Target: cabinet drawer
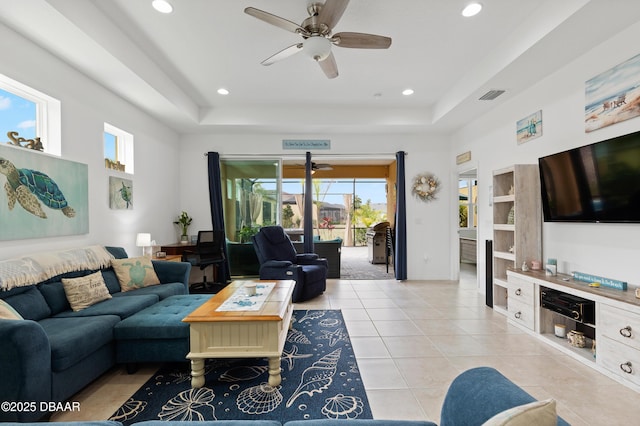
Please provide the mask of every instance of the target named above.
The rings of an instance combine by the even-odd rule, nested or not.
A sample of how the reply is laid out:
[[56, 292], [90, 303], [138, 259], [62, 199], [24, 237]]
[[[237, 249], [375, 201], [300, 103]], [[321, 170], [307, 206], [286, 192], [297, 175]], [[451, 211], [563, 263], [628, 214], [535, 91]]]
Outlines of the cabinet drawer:
[[512, 276], [508, 276], [508, 297], [510, 301], [515, 300], [521, 303], [525, 303], [529, 305], [534, 305], [534, 285], [530, 282], [516, 278]]
[[604, 337], [597, 342], [597, 363], [613, 373], [637, 385], [640, 385], [640, 351], [618, 342]]
[[604, 304], [600, 304], [600, 309], [598, 321], [598, 329], [602, 335], [614, 340], [630, 346], [636, 349], [640, 350], [640, 315], [636, 313]]
[[509, 297], [508, 302], [508, 318], [512, 321], [516, 323], [520, 324], [531, 330], [534, 330], [534, 317], [535, 319], [534, 309], [532, 305], [526, 303], [522, 303]]

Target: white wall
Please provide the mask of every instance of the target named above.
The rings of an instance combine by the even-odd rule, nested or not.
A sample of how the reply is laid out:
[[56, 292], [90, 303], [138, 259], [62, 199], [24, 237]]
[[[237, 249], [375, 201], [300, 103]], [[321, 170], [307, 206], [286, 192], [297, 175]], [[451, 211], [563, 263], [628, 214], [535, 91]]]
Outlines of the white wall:
[[[602, 43], [580, 58], [484, 116], [464, 127], [453, 136], [452, 144], [455, 154], [470, 150], [478, 166], [479, 192], [479, 214], [480, 220], [478, 237], [479, 259], [484, 259], [484, 241], [492, 238], [492, 210], [488, 202], [493, 170], [517, 163], [536, 163], [539, 157], [640, 130], [640, 117], [586, 134], [584, 126], [585, 81], [602, 72], [640, 53], [636, 42], [640, 37], [640, 22], [612, 38]], [[544, 223], [543, 228], [543, 258], [558, 258], [559, 272], [569, 273], [574, 270], [627, 281], [635, 285], [640, 285], [640, 273], [638, 267], [640, 224], [606, 224]], [[517, 145], [515, 131], [516, 121], [538, 110], [542, 110], [543, 124], [543, 136], [522, 145]], [[479, 261], [478, 266], [479, 285], [484, 291], [484, 261]]]
[[[172, 242], [176, 240], [177, 231], [172, 223], [179, 212], [179, 174], [177, 134], [77, 71], [4, 26], [0, 24], [0, 72], [61, 101], [62, 115], [62, 158], [88, 164], [89, 180], [89, 233], [84, 235], [22, 240], [0, 241], [0, 260], [34, 252], [93, 244], [124, 246], [131, 256], [141, 252], [135, 245], [136, 232], [150, 232], [158, 242]], [[104, 169], [102, 132], [105, 121], [133, 134], [135, 139], [135, 176]], [[110, 174], [132, 179], [134, 191], [134, 210], [109, 210], [108, 180]], [[5, 208], [0, 219], [0, 226], [11, 226], [11, 217]], [[7, 203], [3, 189], [0, 195], [0, 203]], [[0, 186], [4, 186], [4, 177], [0, 177]]]
[[[304, 135], [237, 134], [217, 135], [184, 135], [181, 140], [181, 189], [180, 205], [194, 217], [193, 230], [211, 227], [207, 181], [207, 162], [204, 153], [210, 151], [219, 152], [223, 158], [235, 155], [260, 154], [277, 156], [296, 154], [304, 158], [304, 152], [282, 151], [282, 139], [331, 139], [331, 151], [317, 151], [318, 155], [343, 155], [354, 158], [359, 153], [388, 153], [387, 158], [394, 158], [392, 153], [401, 150], [408, 152], [405, 161], [406, 169], [408, 247], [408, 279], [449, 279], [451, 275], [450, 242], [448, 229], [451, 225], [451, 212], [449, 208], [451, 189], [449, 158], [449, 146], [441, 140], [412, 135], [350, 135], [338, 134]], [[432, 172], [441, 179], [442, 188], [437, 201], [425, 203], [414, 198], [410, 195], [411, 180], [417, 173]]]

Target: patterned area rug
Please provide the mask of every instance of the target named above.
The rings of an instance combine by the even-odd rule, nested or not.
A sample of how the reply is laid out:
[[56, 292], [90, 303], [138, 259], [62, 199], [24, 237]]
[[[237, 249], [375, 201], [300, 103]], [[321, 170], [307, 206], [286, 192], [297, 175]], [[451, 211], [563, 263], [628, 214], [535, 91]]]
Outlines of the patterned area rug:
[[192, 389], [190, 383], [190, 371], [188, 363], [166, 366], [159, 371], [109, 418], [127, 424], [147, 420], [186, 420], [191, 421], [245, 419], [277, 420], [282, 421], [329, 418], [334, 419], [371, 419], [372, 415], [342, 314], [339, 310], [295, 310], [293, 317], [293, 323], [288, 335], [281, 362], [282, 374], [282, 384], [275, 387], [268, 385], [268, 365], [266, 359], [218, 359], [206, 361], [206, 385], [199, 389]]

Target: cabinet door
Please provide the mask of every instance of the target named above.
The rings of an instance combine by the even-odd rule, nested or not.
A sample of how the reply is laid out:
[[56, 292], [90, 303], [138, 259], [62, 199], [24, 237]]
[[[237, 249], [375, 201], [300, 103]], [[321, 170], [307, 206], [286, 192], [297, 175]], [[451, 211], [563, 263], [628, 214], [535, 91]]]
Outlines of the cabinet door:
[[634, 348], [640, 351], [640, 316], [636, 313], [601, 303], [598, 321], [598, 328], [601, 335]]
[[605, 337], [597, 340], [597, 363], [613, 373], [637, 385], [640, 385], [640, 351]]
[[522, 325], [531, 330], [534, 330], [535, 317], [534, 308], [532, 305], [520, 302], [521, 301], [513, 300], [512, 301], [511, 296], [508, 301], [508, 318], [514, 322]]
[[508, 290], [509, 304], [512, 301], [516, 301], [522, 303], [533, 306], [534, 304], [534, 284], [528, 281], [520, 279], [509, 274], [508, 281]]

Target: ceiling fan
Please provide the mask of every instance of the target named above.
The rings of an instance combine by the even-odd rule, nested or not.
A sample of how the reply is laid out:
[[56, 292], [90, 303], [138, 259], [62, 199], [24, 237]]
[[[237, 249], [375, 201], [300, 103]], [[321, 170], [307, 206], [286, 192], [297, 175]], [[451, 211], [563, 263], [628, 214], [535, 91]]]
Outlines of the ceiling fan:
[[[333, 170], [333, 168], [330, 164], [326, 163], [318, 163], [312, 162], [311, 164], [311, 168], [313, 172], [320, 170]], [[300, 165], [295, 165], [294, 167], [296, 168], [300, 168], [304, 169], [306, 165], [302, 164]]]
[[332, 34], [333, 29], [342, 16], [350, 0], [327, 0], [323, 2], [315, 0], [309, 0], [307, 8], [309, 15], [300, 25], [286, 19], [252, 7], [246, 7], [245, 13], [270, 24], [302, 36], [303, 41], [290, 46], [280, 51], [261, 62], [261, 64], [267, 66], [297, 53], [303, 51], [318, 63], [325, 74], [330, 79], [338, 76], [337, 64], [331, 49], [332, 45], [348, 48], [373, 49], [388, 49], [393, 39], [385, 36], [353, 32], [343, 32]]

